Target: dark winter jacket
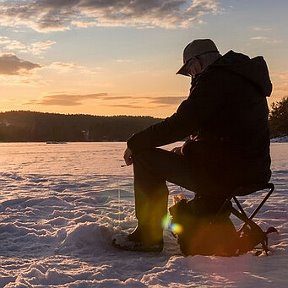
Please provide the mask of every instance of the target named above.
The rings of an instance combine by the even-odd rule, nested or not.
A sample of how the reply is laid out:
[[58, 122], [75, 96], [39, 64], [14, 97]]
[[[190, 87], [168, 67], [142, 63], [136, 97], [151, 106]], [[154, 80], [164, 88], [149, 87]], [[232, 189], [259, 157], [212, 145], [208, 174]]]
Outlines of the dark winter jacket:
[[198, 174], [193, 176], [199, 177], [199, 192], [219, 186], [222, 190], [224, 186], [230, 188], [242, 185], [269, 181], [271, 175], [270, 166], [268, 118], [268, 108], [266, 97], [271, 94], [272, 88], [266, 63], [263, 57], [250, 58], [242, 54], [230, 51], [209, 66], [193, 80], [189, 97], [182, 103], [174, 114], [163, 121], [133, 135], [128, 141], [128, 147], [135, 153], [181, 140], [190, 135], [190, 140], [186, 141], [183, 150], [185, 157], [191, 158], [191, 163], [197, 167]]

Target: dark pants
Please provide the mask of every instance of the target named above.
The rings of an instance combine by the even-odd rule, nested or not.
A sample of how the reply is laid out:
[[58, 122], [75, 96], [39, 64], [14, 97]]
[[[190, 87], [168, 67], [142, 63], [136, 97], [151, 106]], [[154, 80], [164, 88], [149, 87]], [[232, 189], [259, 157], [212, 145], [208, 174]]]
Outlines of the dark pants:
[[197, 180], [197, 170], [191, 162], [191, 159], [186, 159], [183, 155], [178, 155], [172, 152], [157, 148], [156, 148], [140, 153], [133, 157], [134, 175], [135, 208], [136, 216], [138, 220], [138, 227], [144, 227], [148, 237], [155, 235], [162, 237], [163, 229], [161, 223], [167, 213], [168, 197], [169, 192], [165, 181], [167, 181], [183, 187], [192, 191], [197, 191], [198, 187]]

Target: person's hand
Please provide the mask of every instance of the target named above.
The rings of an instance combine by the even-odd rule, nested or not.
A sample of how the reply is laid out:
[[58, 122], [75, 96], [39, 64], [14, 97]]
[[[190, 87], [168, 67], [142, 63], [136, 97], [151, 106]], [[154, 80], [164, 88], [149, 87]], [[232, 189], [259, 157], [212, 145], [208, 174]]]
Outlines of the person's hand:
[[128, 166], [132, 164], [133, 164], [132, 152], [131, 149], [127, 148], [126, 149], [124, 153], [124, 156], [123, 157], [126, 164]]
[[182, 147], [175, 147], [170, 151], [177, 154], [178, 155], [182, 155]]

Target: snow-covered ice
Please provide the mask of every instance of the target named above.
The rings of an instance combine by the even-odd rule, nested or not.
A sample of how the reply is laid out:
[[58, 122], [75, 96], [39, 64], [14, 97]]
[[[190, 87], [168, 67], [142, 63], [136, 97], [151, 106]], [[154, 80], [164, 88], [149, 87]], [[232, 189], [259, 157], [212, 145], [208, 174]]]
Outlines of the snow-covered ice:
[[[175, 240], [167, 230], [164, 235], [165, 247], [162, 253], [145, 253], [121, 251], [111, 246], [111, 240], [114, 233], [121, 231], [131, 231], [136, 224], [134, 216], [133, 178], [131, 167], [121, 167], [123, 163], [122, 156], [126, 143], [75, 143], [48, 145], [44, 143], [1, 143], [0, 148], [0, 287], [137, 287], [245, 287], [249, 288], [262, 287], [282, 288], [288, 287], [287, 272], [288, 220], [287, 222], [288, 143], [275, 143], [271, 144], [273, 177], [271, 181], [275, 184], [275, 191], [257, 216], [257, 220], [263, 228], [273, 226], [278, 229], [279, 234], [274, 233], [269, 235], [271, 255], [257, 257], [250, 254], [232, 258], [220, 257], [196, 256], [183, 257]], [[192, 193], [170, 184], [171, 197], [180, 192], [192, 197]], [[253, 209], [258, 194], [243, 200], [246, 207]]]

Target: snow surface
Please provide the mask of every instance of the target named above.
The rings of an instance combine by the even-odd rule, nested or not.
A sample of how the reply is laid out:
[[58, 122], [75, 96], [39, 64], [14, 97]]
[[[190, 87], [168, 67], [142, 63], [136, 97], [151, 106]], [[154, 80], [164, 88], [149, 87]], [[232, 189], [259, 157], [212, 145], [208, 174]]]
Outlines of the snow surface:
[[[270, 255], [257, 257], [251, 254], [231, 258], [221, 257], [195, 256], [183, 257], [175, 240], [167, 230], [164, 235], [165, 247], [162, 253], [145, 253], [121, 251], [111, 246], [111, 239], [113, 234], [120, 231], [131, 231], [136, 224], [134, 216], [133, 179], [132, 167], [120, 167], [124, 164], [122, 158], [125, 143], [75, 143], [48, 145], [44, 143], [1, 143], [0, 148], [0, 287], [137, 287], [245, 287], [250, 288], [261, 287], [284, 288], [288, 287], [287, 272], [288, 221], [287, 220], [288, 144], [282, 143], [271, 144], [273, 176], [272, 181], [277, 188], [259, 214], [257, 220], [263, 228], [276, 227], [280, 234], [270, 234], [269, 240], [271, 251]], [[259, 196], [255, 195], [242, 200], [248, 209], [253, 209]], [[171, 197], [180, 192], [192, 197], [192, 193], [170, 184]]]

